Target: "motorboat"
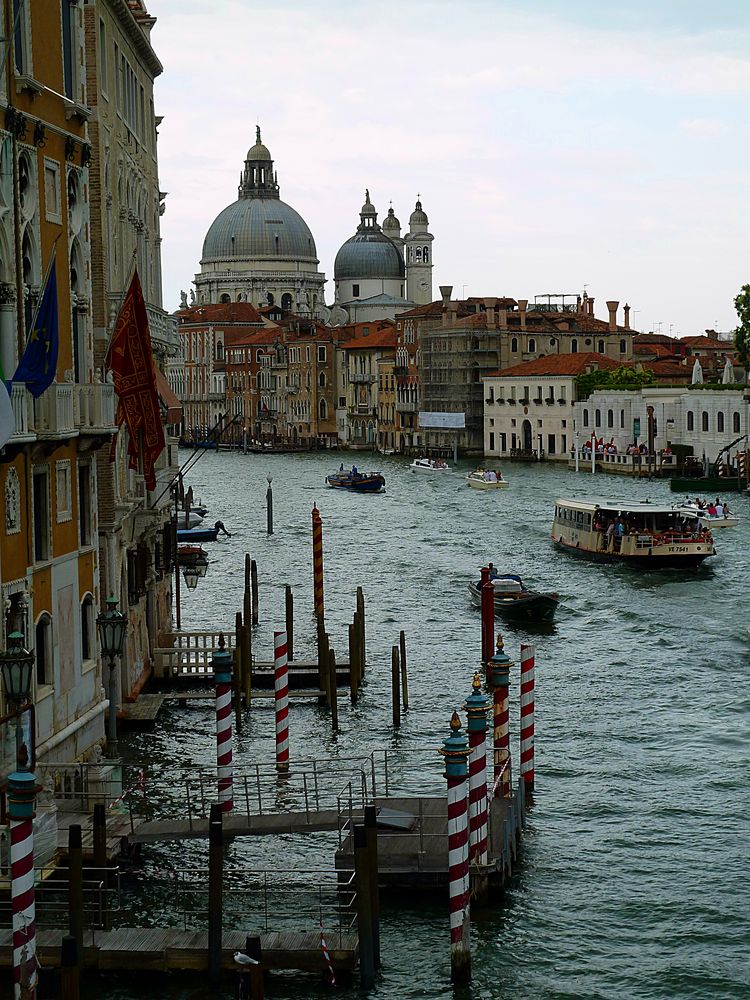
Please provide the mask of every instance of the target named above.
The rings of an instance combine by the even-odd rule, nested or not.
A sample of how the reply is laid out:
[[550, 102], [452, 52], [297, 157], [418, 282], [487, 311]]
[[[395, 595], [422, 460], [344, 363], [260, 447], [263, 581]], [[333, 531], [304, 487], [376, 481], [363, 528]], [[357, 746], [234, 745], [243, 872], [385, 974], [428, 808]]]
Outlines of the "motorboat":
[[598, 499], [558, 499], [555, 506], [551, 535], [554, 544], [566, 552], [602, 562], [620, 562], [648, 569], [666, 567], [695, 567], [715, 553], [711, 529], [696, 516], [683, 508], [645, 502]]
[[208, 555], [201, 545], [195, 545], [186, 544], [178, 546], [178, 556], [178, 562], [180, 566], [190, 566], [199, 565], [204, 562], [208, 564]]
[[[495, 613], [509, 621], [532, 623], [548, 623], [553, 621], [559, 598], [558, 594], [553, 592], [534, 592], [526, 589], [520, 576], [512, 574], [494, 576], [489, 582], [492, 584]], [[468, 588], [472, 601], [477, 607], [481, 607], [481, 582], [469, 581]]]
[[192, 510], [188, 512], [184, 511], [177, 511], [176, 518], [177, 527], [181, 529], [188, 529], [193, 528], [199, 525], [203, 522], [204, 516], [196, 511]]
[[480, 468], [470, 473], [466, 476], [467, 485], [472, 488], [479, 490], [492, 490], [506, 488], [509, 484], [507, 480], [502, 477], [502, 473]]
[[701, 523], [711, 529], [727, 527], [736, 527], [739, 523], [739, 518], [727, 508], [726, 514], [722, 505], [715, 505], [708, 503], [702, 506], [688, 499], [685, 503], [675, 505], [675, 509], [680, 510], [700, 519]]
[[198, 526], [188, 529], [183, 529], [177, 528], [177, 539], [178, 543], [194, 544], [202, 542], [215, 541], [220, 533], [227, 537], [231, 537], [231, 535], [226, 529], [222, 521], [216, 521], [213, 527], [207, 526]]
[[379, 473], [361, 473], [354, 466], [349, 472], [342, 469], [337, 472], [326, 477], [326, 482], [329, 487], [358, 493], [378, 493], [383, 491], [385, 486], [385, 478]]
[[413, 473], [446, 473], [451, 471], [451, 467], [444, 461], [440, 459], [420, 458], [416, 458], [409, 467]]

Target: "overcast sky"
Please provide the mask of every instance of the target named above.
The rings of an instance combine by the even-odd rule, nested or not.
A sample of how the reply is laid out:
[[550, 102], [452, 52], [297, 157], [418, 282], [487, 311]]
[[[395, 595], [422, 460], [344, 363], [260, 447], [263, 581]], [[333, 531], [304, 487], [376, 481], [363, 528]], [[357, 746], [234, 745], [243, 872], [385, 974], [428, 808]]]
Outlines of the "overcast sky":
[[335, 251], [355, 230], [366, 186], [382, 220], [391, 200], [405, 230], [418, 191], [434, 235], [434, 298], [441, 284], [454, 285], [454, 295], [505, 295], [532, 300], [537, 293], [584, 291], [596, 297], [596, 314], [606, 318], [606, 298], [630, 303], [635, 326], [683, 335], [736, 326], [732, 298], [750, 277], [748, 256], [750, 168], [750, 3], [746, 0], [456, 0], [344, 0], [211, 0], [150, 0], [150, 12], [158, 18], [151, 38], [165, 69], [156, 89], [157, 113], [164, 116], [159, 135], [160, 187], [169, 193], [162, 223], [165, 307], [173, 309], [199, 269], [202, 241], [214, 217], [236, 197], [239, 174], [258, 122], [275, 162], [282, 198], [301, 214], [312, 230], [331, 302]]

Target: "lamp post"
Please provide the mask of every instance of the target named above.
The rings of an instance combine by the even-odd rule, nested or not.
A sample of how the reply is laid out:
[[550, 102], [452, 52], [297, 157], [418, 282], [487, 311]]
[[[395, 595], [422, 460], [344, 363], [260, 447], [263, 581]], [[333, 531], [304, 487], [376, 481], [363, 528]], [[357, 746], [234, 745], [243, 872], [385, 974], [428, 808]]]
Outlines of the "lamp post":
[[268, 487], [266, 495], [267, 507], [267, 534], [271, 536], [274, 532], [273, 525], [273, 508], [272, 477], [269, 472], [267, 476]]
[[30, 697], [35, 659], [34, 653], [24, 649], [23, 634], [17, 630], [8, 634], [8, 646], [5, 652], [0, 655], [0, 664], [7, 703], [15, 707], [18, 713], [16, 719], [16, 752], [20, 751], [22, 740], [21, 708], [28, 703]]
[[108, 658], [110, 671], [109, 686], [109, 702], [107, 748], [108, 757], [113, 760], [117, 755], [116, 683], [114, 666], [116, 658], [121, 656], [127, 627], [127, 617], [117, 610], [118, 601], [113, 595], [106, 599], [107, 611], [101, 613], [97, 618], [97, 626], [102, 656]]

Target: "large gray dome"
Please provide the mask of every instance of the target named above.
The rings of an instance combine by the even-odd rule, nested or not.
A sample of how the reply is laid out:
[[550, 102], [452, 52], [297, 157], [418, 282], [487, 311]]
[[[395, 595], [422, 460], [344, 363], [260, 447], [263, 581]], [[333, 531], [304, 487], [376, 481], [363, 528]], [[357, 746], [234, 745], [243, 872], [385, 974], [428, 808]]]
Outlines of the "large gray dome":
[[223, 210], [211, 225], [204, 241], [201, 263], [213, 260], [229, 260], [233, 258], [255, 258], [272, 257], [289, 258], [317, 263], [316, 247], [310, 230], [300, 215], [292, 208], [278, 198], [246, 197], [240, 199]]
[[336, 256], [334, 266], [334, 280], [375, 278], [392, 279], [403, 279], [405, 275], [404, 263], [398, 248], [379, 228], [368, 231], [359, 231], [342, 245]]

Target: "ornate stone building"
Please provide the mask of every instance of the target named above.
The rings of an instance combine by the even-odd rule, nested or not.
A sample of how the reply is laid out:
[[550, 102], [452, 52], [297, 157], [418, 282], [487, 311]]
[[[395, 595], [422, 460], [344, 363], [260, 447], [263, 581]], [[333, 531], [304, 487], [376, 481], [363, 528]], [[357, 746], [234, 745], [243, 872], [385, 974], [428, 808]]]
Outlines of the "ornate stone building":
[[[280, 199], [279, 186], [270, 152], [262, 142], [259, 126], [255, 143], [248, 152], [240, 179], [238, 199], [222, 211], [213, 222], [204, 240], [200, 272], [195, 278], [197, 304], [247, 301], [257, 307], [275, 303], [284, 310], [304, 316], [324, 315], [324, 291], [325, 275], [318, 270], [319, 261], [312, 233], [302, 217], [290, 206]], [[187, 306], [187, 297], [183, 295], [182, 308]]]

